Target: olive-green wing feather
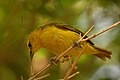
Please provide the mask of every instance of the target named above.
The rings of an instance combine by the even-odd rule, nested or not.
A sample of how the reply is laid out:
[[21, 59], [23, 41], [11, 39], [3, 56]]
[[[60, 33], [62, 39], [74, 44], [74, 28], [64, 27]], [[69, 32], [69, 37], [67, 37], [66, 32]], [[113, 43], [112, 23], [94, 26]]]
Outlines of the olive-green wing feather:
[[[81, 33], [81, 37], [82, 36], [84, 35], [84, 33], [77, 29], [67, 24], [66, 24], [59, 22], [54, 22], [47, 25], [54, 25], [58, 28], [65, 30], [67, 30], [75, 32], [79, 34]], [[89, 40], [86, 42], [88, 42], [93, 45], [95, 44]], [[83, 37], [85, 38], [87, 38], [87, 36]], [[45, 24], [45, 26], [46, 26], [46, 25]]]

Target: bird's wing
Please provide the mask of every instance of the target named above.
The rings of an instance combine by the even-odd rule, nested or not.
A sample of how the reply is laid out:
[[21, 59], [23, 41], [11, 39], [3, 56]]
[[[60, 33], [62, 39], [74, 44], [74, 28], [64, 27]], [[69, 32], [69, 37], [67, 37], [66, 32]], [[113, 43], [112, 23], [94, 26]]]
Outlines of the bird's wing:
[[[75, 32], [79, 34], [81, 33], [81, 37], [82, 36], [84, 35], [84, 33], [77, 29], [67, 24], [61, 23], [55, 22], [57, 23], [53, 23], [55, 26], [64, 30], [69, 30]], [[88, 40], [89, 43], [93, 45], [95, 44], [91, 41], [89, 40]], [[83, 37], [85, 38], [87, 38], [87, 36]]]
[[[54, 26], [63, 30], [67, 30], [75, 32], [82, 35], [81, 36], [85, 35], [84, 34], [84, 33], [77, 29], [67, 24], [60, 22], [51, 22], [53, 23], [46, 24], [46, 25], [41, 27], [43, 30], [46, 26], [47, 28], [47, 25], [49, 25], [48, 28], [51, 24], [51, 26], [54, 25]], [[86, 42], [88, 42], [93, 45], [95, 44], [91, 41], [89, 40]], [[86, 38], [87, 38], [87, 36], [83, 37]]]

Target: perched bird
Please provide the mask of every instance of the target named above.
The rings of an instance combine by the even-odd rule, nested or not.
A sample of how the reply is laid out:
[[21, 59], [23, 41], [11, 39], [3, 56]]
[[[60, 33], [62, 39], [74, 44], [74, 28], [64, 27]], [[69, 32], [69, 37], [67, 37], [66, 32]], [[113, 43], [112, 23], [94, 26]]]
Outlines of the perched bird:
[[[30, 50], [30, 57], [32, 61], [33, 56], [37, 50], [38, 51], [41, 47], [42, 49], [42, 47], [47, 49], [53, 53], [58, 56], [59, 55], [63, 52], [73, 44], [73, 42], [77, 41], [80, 37], [80, 33], [82, 37], [84, 34], [84, 33], [77, 29], [76, 29], [73, 27], [69, 25], [59, 22], [53, 22], [37, 28], [32, 32], [31, 33], [29, 36], [28, 41], [28, 46]], [[95, 45], [94, 47], [93, 41], [92, 43], [89, 39], [88, 41], [77, 44], [80, 46], [76, 49], [76, 48], [71, 49], [68, 53], [67, 51], [67, 55], [69, 55], [73, 57], [79, 55], [77, 54], [81, 52], [80, 51], [85, 47], [86, 44], [87, 46], [83, 54], [91, 54], [96, 56], [102, 59], [102, 60], [106, 60], [106, 58], [111, 58], [111, 54], [112, 54], [111, 52], [97, 47]], [[84, 37], [87, 38], [87, 37], [88, 36]]]

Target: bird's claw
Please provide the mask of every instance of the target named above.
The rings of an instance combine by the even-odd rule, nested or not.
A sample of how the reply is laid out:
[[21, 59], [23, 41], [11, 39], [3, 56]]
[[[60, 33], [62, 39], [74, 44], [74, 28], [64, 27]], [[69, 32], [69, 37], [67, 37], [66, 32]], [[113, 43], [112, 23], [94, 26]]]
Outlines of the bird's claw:
[[59, 61], [58, 59], [56, 62], [57, 56], [56, 56], [54, 57], [53, 57], [50, 59], [51, 63], [57, 65], [57, 64]]

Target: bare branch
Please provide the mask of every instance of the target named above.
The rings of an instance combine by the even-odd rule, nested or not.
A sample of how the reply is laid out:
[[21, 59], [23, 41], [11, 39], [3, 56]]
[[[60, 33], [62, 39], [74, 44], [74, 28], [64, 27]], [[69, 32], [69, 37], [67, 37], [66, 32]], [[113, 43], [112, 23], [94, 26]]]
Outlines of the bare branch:
[[82, 40], [82, 41], [86, 41], [96, 37], [97, 36], [111, 29], [115, 27], [119, 24], [120, 24], [120, 21], [119, 21], [115, 23], [106, 29], [99, 32], [95, 34], [94, 34], [91, 36], [87, 38]]
[[75, 76], [75, 75], [79, 74], [79, 70], [78, 72], [76, 72], [68, 77], [68, 80]]
[[91, 27], [90, 28], [83, 36], [83, 37], [78, 40], [77, 43], [81, 42], [82, 39], [95, 27], [93, 26]]
[[76, 65], [78, 61], [82, 55], [85, 50], [85, 49], [87, 45], [85, 45], [85, 46], [82, 50], [78, 55], [76, 59], [71, 66], [71, 67], [66, 74], [64, 78], [64, 80], [68, 80], [68, 76], [73, 72], [74, 68]]
[[49, 76], [51, 75], [49, 74], [47, 74], [45, 75], [35, 79], [33, 80], [40, 80]]
[[49, 64], [36, 74], [28, 79], [29, 80], [33, 80], [34, 79], [39, 75], [45, 71], [51, 66], [53, 65], [49, 63]]

